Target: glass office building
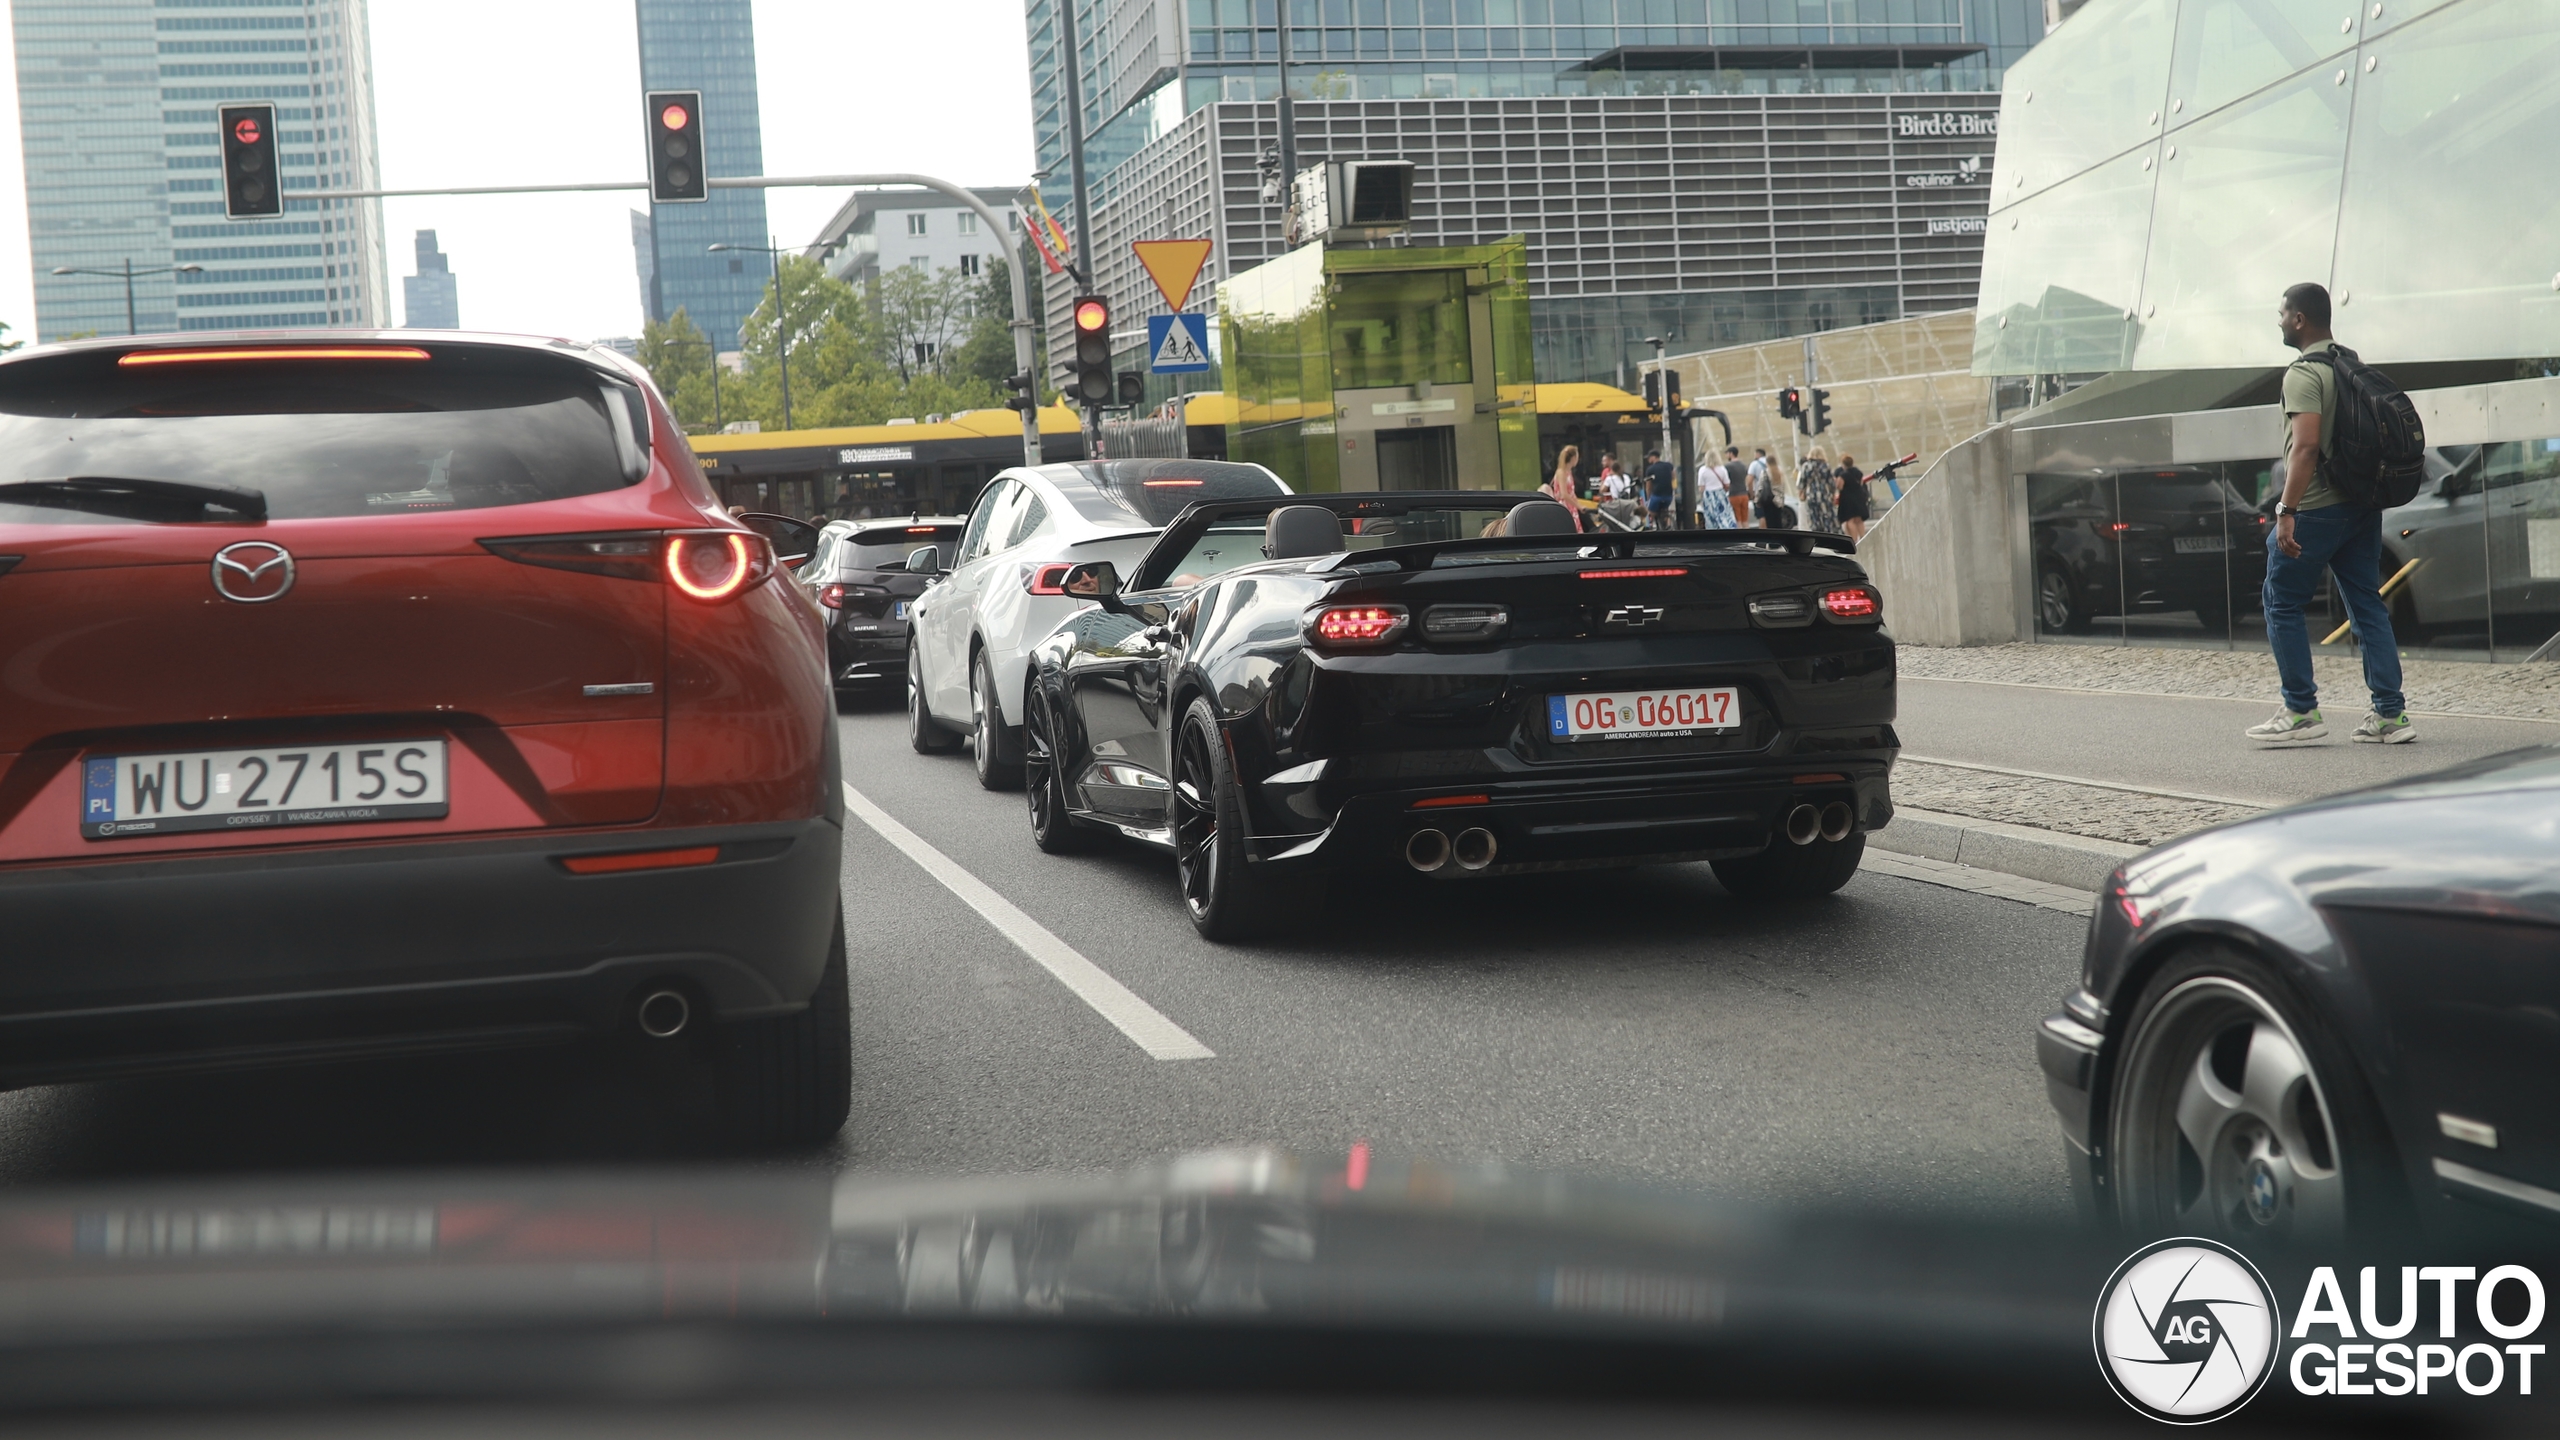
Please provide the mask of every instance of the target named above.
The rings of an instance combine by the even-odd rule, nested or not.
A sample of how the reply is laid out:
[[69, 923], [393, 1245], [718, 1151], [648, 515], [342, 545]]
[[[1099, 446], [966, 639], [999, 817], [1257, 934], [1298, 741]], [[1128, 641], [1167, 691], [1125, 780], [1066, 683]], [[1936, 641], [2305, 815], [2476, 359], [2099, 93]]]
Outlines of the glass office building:
[[[154, 332], [297, 326], [385, 326], [390, 320], [379, 202], [296, 199], [293, 192], [379, 186], [365, 0], [16, 0], [12, 15], [39, 337]], [[273, 220], [231, 221], [223, 216], [216, 106], [237, 100], [275, 103], [286, 214]], [[134, 268], [130, 314], [122, 269]], [[56, 268], [120, 273], [55, 275]]]
[[[636, 0], [643, 89], [700, 91], [708, 175], [716, 178], [761, 175], [762, 156], [751, 0]], [[753, 252], [713, 254], [707, 248], [714, 243], [768, 246], [766, 198], [761, 190], [725, 189], [701, 203], [652, 204], [649, 237], [654, 252], [642, 275], [650, 319], [663, 319], [681, 308], [718, 351], [740, 348], [740, 327], [759, 304], [773, 270], [770, 256]]]

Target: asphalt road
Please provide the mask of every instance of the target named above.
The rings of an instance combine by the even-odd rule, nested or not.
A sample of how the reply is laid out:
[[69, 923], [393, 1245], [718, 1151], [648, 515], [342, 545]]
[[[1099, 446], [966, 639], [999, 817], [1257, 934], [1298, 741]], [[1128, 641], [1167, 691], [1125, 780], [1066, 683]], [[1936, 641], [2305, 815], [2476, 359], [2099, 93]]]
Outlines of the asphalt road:
[[2241, 734], [2276, 708], [2269, 701], [2085, 691], [1905, 676], [1900, 683], [1898, 731], [1907, 754], [2281, 805], [2399, 779], [2519, 747], [2560, 742], [2560, 724], [2432, 714], [2418, 717], [2418, 740], [2402, 745], [2355, 744], [2347, 738], [2364, 711], [2330, 706], [2328, 739], [2300, 746], [2262, 747]]
[[[1030, 845], [1018, 795], [980, 792], [965, 759], [912, 755], [895, 711], [842, 717], [848, 778], [871, 801], [1215, 1053], [1213, 1059], [1155, 1060], [908, 855], [859, 822], [849, 828], [845, 891], [851, 939], [856, 1089], [852, 1121], [832, 1145], [757, 1163], [916, 1174], [1094, 1168], [1200, 1147], [1264, 1143], [1334, 1155], [1358, 1139], [1382, 1151], [1649, 1178], [1749, 1201], [2059, 1215], [2067, 1207], [2058, 1143], [2031, 1052], [2031, 1029], [2074, 978], [2081, 922], [2070, 915], [1885, 876], [1863, 875], [1830, 902], [1784, 911], [1733, 902], [1702, 865], [1314, 897], [1305, 932], [1265, 946], [1210, 947], [1182, 919], [1168, 859], [1130, 846], [1089, 858], [1046, 858]], [[605, 1164], [703, 1158], [697, 1141], [661, 1107], [675, 1080], [618, 1051], [561, 1051], [67, 1087], [0, 1095], [0, 1181], [383, 1167]]]

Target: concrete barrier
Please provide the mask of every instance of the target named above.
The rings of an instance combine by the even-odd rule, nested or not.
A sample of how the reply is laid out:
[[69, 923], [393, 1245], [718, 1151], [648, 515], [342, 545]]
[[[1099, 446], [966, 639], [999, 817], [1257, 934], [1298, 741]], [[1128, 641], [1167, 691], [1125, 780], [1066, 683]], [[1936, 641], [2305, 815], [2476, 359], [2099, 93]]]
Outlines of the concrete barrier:
[[1945, 451], [1869, 529], [1858, 558], [1884, 594], [1886, 622], [1899, 642], [1942, 647], [1999, 644], [2031, 638], [2026, 582], [2019, 575], [2025, 547], [2010, 475], [2011, 428], [1998, 424]]

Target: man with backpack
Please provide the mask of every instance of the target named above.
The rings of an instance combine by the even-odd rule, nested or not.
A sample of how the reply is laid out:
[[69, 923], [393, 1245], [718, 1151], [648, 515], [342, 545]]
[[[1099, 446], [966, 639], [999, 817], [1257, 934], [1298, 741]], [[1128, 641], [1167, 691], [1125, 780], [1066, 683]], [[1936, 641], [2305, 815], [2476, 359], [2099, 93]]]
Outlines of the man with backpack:
[[2244, 733], [2262, 744], [2295, 744], [2325, 738], [2304, 611], [2325, 570], [2334, 580], [2359, 642], [2372, 709], [2351, 735], [2359, 743], [2406, 743], [2416, 737], [2401, 694], [2401, 664], [2387, 604], [2380, 596], [2381, 511], [2409, 500], [2422, 469], [2424, 437], [2406, 395], [2336, 342], [2330, 331], [2331, 300], [2324, 286], [2304, 282], [2285, 291], [2278, 316], [2284, 343], [2301, 353], [2283, 375], [2284, 461], [2263, 591], [2267, 631], [2281, 681], [2284, 709]]

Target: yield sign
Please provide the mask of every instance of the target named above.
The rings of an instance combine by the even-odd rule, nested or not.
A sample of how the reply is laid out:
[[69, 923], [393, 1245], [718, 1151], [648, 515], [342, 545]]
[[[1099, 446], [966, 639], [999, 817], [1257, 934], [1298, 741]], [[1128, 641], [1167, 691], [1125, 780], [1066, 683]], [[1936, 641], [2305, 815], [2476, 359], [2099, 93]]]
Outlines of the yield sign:
[[1212, 239], [1134, 241], [1131, 245], [1172, 311], [1181, 311], [1212, 248]]

